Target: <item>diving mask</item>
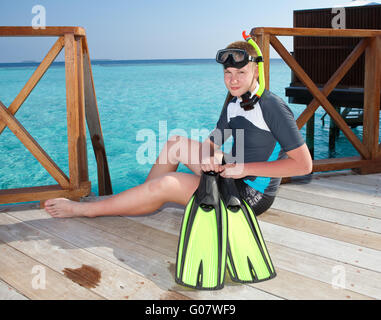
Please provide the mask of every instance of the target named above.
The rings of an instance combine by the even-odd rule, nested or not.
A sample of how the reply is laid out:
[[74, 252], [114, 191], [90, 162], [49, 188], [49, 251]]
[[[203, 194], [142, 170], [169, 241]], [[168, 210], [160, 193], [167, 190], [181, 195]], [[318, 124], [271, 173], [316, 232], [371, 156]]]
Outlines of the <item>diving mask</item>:
[[231, 67], [239, 69], [245, 66], [250, 62], [258, 62], [256, 63], [263, 61], [261, 56], [256, 58], [249, 55], [246, 51], [242, 49], [229, 48], [227, 49], [222, 49], [218, 51], [216, 57], [216, 61], [221, 64], [223, 64], [225, 69]]

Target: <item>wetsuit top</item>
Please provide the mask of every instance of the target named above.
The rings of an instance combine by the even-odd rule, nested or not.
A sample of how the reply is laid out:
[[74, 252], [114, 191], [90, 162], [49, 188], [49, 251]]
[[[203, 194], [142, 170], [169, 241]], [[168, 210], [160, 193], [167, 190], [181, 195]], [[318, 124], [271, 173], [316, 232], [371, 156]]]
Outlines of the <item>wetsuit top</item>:
[[[252, 110], [246, 111], [240, 106], [241, 98], [234, 97], [222, 111], [216, 127], [212, 132], [209, 137], [211, 141], [220, 146], [232, 135], [233, 137], [233, 144], [231, 153], [225, 157], [226, 162], [248, 163], [253, 162], [273, 161], [287, 158], [287, 152], [303, 145], [304, 140], [297, 126], [292, 112], [285, 102], [277, 96], [266, 89]], [[243, 179], [248, 185], [256, 190], [268, 195], [275, 196], [277, 190], [279, 186], [281, 178], [260, 177], [254, 176], [248, 176]], [[258, 85], [257, 87], [253, 94], [258, 90]]]

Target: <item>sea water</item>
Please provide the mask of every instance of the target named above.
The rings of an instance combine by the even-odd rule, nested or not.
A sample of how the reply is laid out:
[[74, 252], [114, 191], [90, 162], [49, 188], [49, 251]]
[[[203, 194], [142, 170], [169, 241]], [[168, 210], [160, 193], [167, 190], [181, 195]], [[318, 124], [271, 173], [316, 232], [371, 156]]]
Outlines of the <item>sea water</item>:
[[[171, 135], [178, 134], [201, 140], [214, 128], [219, 117], [227, 92], [223, 82], [223, 70], [214, 60], [200, 60], [107, 61], [93, 61], [92, 68], [99, 111], [114, 194], [144, 182], [153, 162], [165, 142]], [[65, 71], [63, 63], [55, 63], [49, 69], [17, 113], [16, 118], [28, 131], [66, 175], [69, 176], [68, 159]], [[7, 127], [0, 136], [0, 189], [5, 189], [58, 184]], [[20, 63], [18, 64], [0, 64], [0, 100], [8, 107], [37, 67], [35, 63]], [[281, 60], [273, 59], [270, 62], [270, 90], [287, 102], [285, 95], [285, 87], [289, 87], [291, 76], [290, 68]], [[315, 114], [315, 159], [329, 158], [328, 142], [329, 121], [327, 116], [324, 127], [320, 119], [326, 112], [320, 107]], [[87, 140], [87, 148], [89, 171], [89, 178], [92, 182], [92, 192], [98, 193], [96, 162], [90, 139]], [[336, 144], [335, 157], [345, 157], [359, 154], [341, 132]], [[306, 106], [289, 104], [297, 119]], [[352, 130], [362, 141], [362, 126]], [[179, 171], [190, 172], [186, 167], [180, 166]], [[305, 126], [300, 130], [305, 138]]]

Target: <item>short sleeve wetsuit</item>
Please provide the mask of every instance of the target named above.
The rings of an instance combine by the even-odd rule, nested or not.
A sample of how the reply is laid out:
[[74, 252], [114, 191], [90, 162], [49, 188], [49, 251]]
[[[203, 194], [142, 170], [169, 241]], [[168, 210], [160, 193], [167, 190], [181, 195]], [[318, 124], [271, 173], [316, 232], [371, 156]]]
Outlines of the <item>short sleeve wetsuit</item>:
[[[285, 102], [277, 96], [266, 89], [252, 110], [246, 111], [240, 106], [240, 98], [234, 97], [224, 108], [218, 121], [217, 126], [212, 132], [209, 137], [211, 141], [220, 146], [232, 135], [233, 137], [233, 144], [231, 153], [225, 156], [226, 162], [232, 162], [228, 159], [236, 159], [240, 158], [242, 160], [235, 162], [242, 162], [246, 163], [253, 162], [274, 161], [287, 158], [287, 152], [303, 145], [304, 140], [297, 126], [292, 112]], [[266, 211], [272, 204], [281, 181], [281, 178], [262, 177], [254, 176], [247, 176], [242, 179], [237, 179], [236, 183], [242, 195], [252, 207], [256, 215]]]

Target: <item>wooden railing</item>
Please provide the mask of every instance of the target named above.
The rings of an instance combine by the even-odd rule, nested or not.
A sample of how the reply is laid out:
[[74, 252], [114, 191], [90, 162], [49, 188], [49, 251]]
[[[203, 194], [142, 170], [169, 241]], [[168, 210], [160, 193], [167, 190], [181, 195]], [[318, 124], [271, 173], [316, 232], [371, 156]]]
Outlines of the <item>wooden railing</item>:
[[[112, 194], [112, 190], [101, 126], [99, 116], [85, 31], [82, 27], [47, 27], [43, 29], [35, 29], [31, 27], [0, 27], [0, 37], [33, 36], [39, 37], [48, 36], [56, 36], [58, 39], [8, 108], [0, 100], [0, 135], [7, 126], [56, 181], [59, 185], [54, 185], [0, 190], [0, 203], [7, 203], [43, 200], [56, 197], [64, 197], [76, 200], [91, 193], [91, 182], [89, 181], [86, 142], [86, 118], [96, 158], [98, 170], [99, 195]], [[16, 113], [63, 48], [65, 48], [65, 64], [68, 146], [69, 170], [69, 177], [62, 171], [15, 117]]]
[[[381, 82], [381, 30], [336, 29], [314, 28], [265, 28], [261, 27], [251, 29], [251, 35], [262, 49], [265, 63], [265, 77], [267, 89], [269, 89], [270, 61], [270, 44], [292, 70], [313, 96], [313, 99], [296, 121], [300, 130], [314, 114], [318, 107], [322, 106], [358, 152], [359, 156], [343, 158], [313, 160], [313, 172], [348, 169], [354, 169], [362, 174], [381, 172], [381, 146], [379, 142], [379, 121]], [[321, 90], [316, 85], [278, 39], [277, 36], [295, 36], [334, 37], [357, 37], [362, 39]], [[329, 101], [327, 97], [358, 59], [365, 51], [365, 68], [363, 130], [363, 142], [358, 138]]]

